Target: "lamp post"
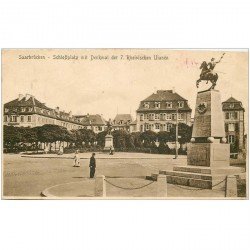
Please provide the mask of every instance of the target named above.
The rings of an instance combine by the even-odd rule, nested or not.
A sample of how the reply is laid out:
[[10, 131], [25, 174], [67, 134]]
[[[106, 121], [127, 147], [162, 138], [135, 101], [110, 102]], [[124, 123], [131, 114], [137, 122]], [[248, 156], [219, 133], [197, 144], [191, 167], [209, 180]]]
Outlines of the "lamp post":
[[178, 107], [176, 110], [176, 140], [175, 145], [176, 143], [175, 147], [176, 146], [175, 158], [173, 159], [177, 159], [178, 157]]

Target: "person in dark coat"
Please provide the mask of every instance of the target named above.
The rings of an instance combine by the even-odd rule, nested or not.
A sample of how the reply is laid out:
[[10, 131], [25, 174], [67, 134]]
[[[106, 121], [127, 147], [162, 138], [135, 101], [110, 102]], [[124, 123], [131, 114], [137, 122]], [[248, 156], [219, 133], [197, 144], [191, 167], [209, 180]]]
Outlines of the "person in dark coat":
[[90, 178], [94, 178], [96, 165], [95, 154], [96, 153], [93, 153], [91, 158], [90, 159], [89, 168], [90, 166]]

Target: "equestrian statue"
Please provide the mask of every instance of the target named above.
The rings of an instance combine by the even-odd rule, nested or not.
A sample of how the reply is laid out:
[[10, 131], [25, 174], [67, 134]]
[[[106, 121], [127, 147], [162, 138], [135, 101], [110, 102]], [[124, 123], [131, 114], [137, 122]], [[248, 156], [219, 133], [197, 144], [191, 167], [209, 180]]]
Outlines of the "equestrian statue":
[[196, 81], [196, 85], [198, 89], [199, 87], [199, 83], [204, 80], [204, 82], [205, 80], [207, 85], [209, 81], [213, 84], [212, 85], [209, 89], [210, 90], [215, 88], [217, 80], [218, 80], [218, 75], [214, 70], [216, 64], [220, 63], [220, 62], [225, 54], [224, 52], [223, 54], [219, 60], [220, 61], [215, 61], [215, 58], [212, 58], [210, 62], [208, 63], [205, 61], [201, 64], [200, 69], [202, 70], [200, 76], [200, 78]]

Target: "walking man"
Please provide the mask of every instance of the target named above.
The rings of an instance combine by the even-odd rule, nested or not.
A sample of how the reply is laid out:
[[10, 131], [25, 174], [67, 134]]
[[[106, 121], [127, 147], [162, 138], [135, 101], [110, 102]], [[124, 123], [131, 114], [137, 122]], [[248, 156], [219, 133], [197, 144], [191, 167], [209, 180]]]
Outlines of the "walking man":
[[95, 153], [92, 153], [92, 158], [91, 156], [89, 165], [90, 169], [90, 178], [94, 178], [96, 165], [95, 157]]

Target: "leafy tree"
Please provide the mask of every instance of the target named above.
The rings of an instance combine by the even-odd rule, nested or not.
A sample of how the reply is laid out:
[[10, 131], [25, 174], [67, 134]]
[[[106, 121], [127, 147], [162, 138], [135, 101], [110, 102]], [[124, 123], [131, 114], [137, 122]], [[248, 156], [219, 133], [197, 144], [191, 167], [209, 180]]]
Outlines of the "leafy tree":
[[144, 147], [153, 147], [157, 146], [155, 144], [157, 137], [157, 133], [153, 132], [155, 131], [147, 130], [149, 131], [142, 132], [140, 136], [140, 139], [145, 142], [143, 143]]
[[[182, 144], [189, 142], [190, 142], [192, 135], [192, 127], [187, 125], [188, 124], [180, 123], [178, 125], [178, 135], [181, 137], [177, 140]], [[175, 141], [176, 139], [176, 125], [175, 125], [171, 128], [170, 133], [170, 141]]]
[[96, 137], [97, 143], [97, 145], [101, 146], [99, 147], [104, 147], [105, 145], [105, 136], [107, 135], [107, 131], [101, 131], [103, 132], [99, 132]]
[[78, 145], [82, 145], [83, 141], [88, 147], [89, 144], [93, 144], [96, 140], [96, 135], [92, 130], [88, 129], [79, 129], [76, 134], [76, 140], [78, 144]]
[[116, 130], [112, 132], [114, 145], [115, 148], [126, 148], [126, 141], [128, 134], [128, 132], [124, 130]]
[[142, 141], [140, 137], [140, 134], [142, 133], [138, 132], [134, 132], [130, 134], [131, 136], [131, 140], [132, 140], [135, 147], [137, 147], [141, 148], [142, 146]]
[[160, 143], [162, 142], [165, 143], [169, 141], [170, 141], [171, 138], [170, 133], [171, 132], [164, 131], [160, 131], [159, 133], [158, 131], [157, 137]]
[[22, 134], [19, 127], [9, 126], [4, 125], [3, 130], [3, 139], [4, 147], [8, 148], [13, 150], [17, 145], [18, 142], [19, 144], [22, 140]]

